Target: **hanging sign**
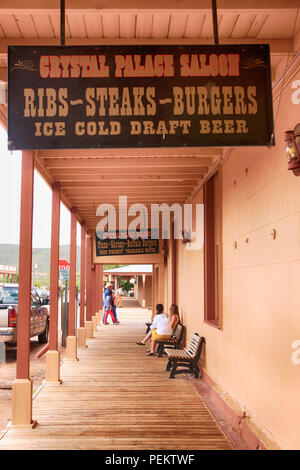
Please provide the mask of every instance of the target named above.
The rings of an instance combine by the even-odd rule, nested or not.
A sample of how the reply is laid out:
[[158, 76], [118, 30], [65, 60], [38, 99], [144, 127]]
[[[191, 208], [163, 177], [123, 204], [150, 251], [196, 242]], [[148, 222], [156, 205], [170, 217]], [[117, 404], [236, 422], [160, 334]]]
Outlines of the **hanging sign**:
[[269, 45], [179, 45], [83, 46], [8, 46], [8, 149], [118, 148], [149, 147], [181, 147], [267, 145], [272, 144], [273, 124]]
[[143, 234], [140, 238], [119, 238], [118, 235], [111, 238], [103, 238], [103, 233], [101, 234], [95, 231], [96, 252], [96, 256], [130, 255], [143, 254], [154, 254], [159, 253], [159, 238], [143, 238]]

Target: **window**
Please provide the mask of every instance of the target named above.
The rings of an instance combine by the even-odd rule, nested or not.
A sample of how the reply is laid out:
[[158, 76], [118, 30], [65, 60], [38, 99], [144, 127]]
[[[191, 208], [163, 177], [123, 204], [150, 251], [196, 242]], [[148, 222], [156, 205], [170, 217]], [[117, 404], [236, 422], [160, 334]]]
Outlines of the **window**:
[[16, 304], [18, 303], [18, 287], [9, 287], [3, 286], [5, 287], [0, 286], [0, 303], [3, 304], [7, 304], [11, 303]]
[[220, 175], [218, 171], [208, 179], [203, 188], [204, 208], [204, 317], [205, 321], [217, 327], [221, 327], [221, 236], [221, 204]]

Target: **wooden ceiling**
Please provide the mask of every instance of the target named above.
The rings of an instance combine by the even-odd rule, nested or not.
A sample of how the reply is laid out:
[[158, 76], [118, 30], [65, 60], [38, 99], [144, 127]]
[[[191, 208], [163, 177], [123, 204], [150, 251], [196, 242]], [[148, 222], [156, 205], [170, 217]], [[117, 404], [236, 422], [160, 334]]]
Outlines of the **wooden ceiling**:
[[129, 205], [135, 203], [144, 204], [149, 210], [151, 203], [184, 203], [203, 179], [213, 161], [222, 154], [222, 148], [210, 148], [172, 149], [90, 150], [81, 150], [39, 151], [36, 161], [53, 181], [59, 181], [64, 195], [70, 205], [76, 207], [81, 219], [86, 221], [90, 228], [94, 228], [97, 222], [96, 210], [100, 203], [110, 203], [118, 207], [118, 196], [127, 196]]
[[[68, 208], [76, 206], [79, 221], [86, 221], [88, 228], [93, 231], [97, 223], [96, 208], [102, 202], [117, 204], [119, 195], [128, 195], [128, 203], [143, 203], [148, 206], [154, 202], [180, 203], [188, 200], [201, 183], [211, 167], [226, 149], [210, 148], [80, 150], [35, 151], [35, 167], [50, 185], [55, 181], [60, 182], [64, 201]], [[120, 0], [66, 0], [66, 44], [213, 44], [213, 30], [210, 0], [186, 0], [178, 1], [156, 0], [129, 0], [125, 2]], [[243, 0], [217, 0], [220, 43], [270, 43], [271, 52], [272, 75], [274, 82], [300, 47], [300, 0]], [[6, 83], [7, 69], [7, 45], [59, 45], [60, 25], [59, 0], [0, 0], [0, 79]], [[0, 103], [0, 122], [6, 127], [6, 103]]]

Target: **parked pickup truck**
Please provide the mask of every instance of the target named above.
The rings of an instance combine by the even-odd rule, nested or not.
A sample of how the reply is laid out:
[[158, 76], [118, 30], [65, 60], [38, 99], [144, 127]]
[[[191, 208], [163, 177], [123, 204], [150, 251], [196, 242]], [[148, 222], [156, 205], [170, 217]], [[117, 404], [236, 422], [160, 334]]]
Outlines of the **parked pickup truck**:
[[[0, 342], [4, 342], [6, 346], [6, 349], [16, 349], [17, 344], [17, 325], [18, 303], [18, 284], [4, 284], [0, 283]], [[40, 298], [37, 291], [33, 287], [31, 294], [31, 299], [30, 332], [30, 337], [38, 336], [39, 343], [48, 343], [49, 323], [49, 314], [48, 307], [45, 305], [49, 302]]]

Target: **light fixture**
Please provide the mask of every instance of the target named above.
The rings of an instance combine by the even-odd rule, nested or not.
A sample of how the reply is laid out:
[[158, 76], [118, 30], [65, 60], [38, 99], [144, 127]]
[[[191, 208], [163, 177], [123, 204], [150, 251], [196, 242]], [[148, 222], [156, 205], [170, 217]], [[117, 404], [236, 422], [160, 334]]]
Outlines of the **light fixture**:
[[184, 230], [182, 230], [182, 241], [184, 245], [189, 244], [191, 242], [191, 238], [189, 232], [188, 232]]
[[[162, 253], [166, 258], [168, 255], [168, 247], [165, 243], [162, 249]], [[165, 239], [164, 241], [166, 241]]]
[[192, 242], [195, 241], [196, 237], [193, 237], [192, 239], [192, 234], [191, 232], [186, 230], [182, 230], [182, 237], [181, 235], [182, 242], [184, 245], [188, 245]]
[[285, 134], [286, 151], [288, 160], [289, 160], [288, 165], [288, 169], [293, 171], [294, 175], [299, 176], [300, 174], [300, 124], [297, 124], [293, 130], [286, 131]]

